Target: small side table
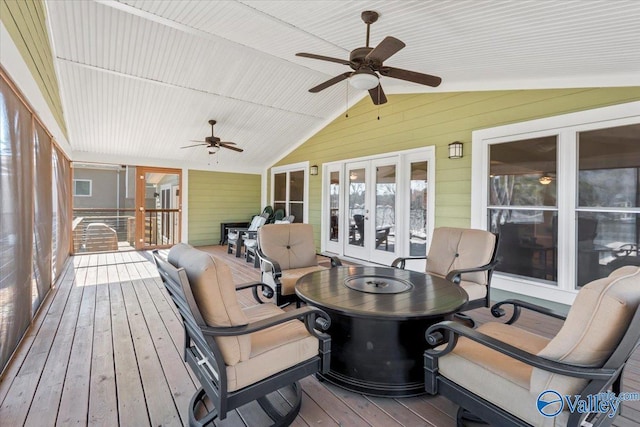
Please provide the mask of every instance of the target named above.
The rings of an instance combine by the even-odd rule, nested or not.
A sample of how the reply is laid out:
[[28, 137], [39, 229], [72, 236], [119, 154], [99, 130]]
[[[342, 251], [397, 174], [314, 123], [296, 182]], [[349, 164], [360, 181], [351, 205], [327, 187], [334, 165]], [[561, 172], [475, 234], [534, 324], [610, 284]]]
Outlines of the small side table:
[[250, 224], [249, 222], [224, 222], [220, 224], [220, 240], [218, 244], [223, 245], [227, 242], [227, 236], [229, 229], [238, 228], [248, 228]]

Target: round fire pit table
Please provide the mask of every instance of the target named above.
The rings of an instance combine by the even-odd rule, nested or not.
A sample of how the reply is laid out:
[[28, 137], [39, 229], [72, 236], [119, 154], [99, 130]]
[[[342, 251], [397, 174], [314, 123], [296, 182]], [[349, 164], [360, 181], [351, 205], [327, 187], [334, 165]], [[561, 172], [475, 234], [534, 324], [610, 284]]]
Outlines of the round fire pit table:
[[355, 392], [384, 397], [403, 397], [424, 394], [423, 352], [427, 347], [424, 333], [429, 326], [447, 318], [465, 303], [469, 297], [463, 289], [442, 278], [422, 273], [387, 267], [343, 266], [310, 273], [300, 278], [296, 286], [296, 294], [306, 303], [323, 309], [330, 315], [332, 324], [328, 332], [332, 338], [330, 372], [321, 377], [332, 383]]

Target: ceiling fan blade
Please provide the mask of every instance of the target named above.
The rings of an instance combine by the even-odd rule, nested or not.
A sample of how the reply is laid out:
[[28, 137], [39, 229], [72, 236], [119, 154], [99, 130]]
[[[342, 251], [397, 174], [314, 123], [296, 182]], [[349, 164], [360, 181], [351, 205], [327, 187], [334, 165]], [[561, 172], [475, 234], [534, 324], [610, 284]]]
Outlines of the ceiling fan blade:
[[381, 75], [385, 76], [404, 80], [412, 82], [429, 86], [435, 87], [439, 86], [442, 80], [440, 77], [435, 76], [411, 71], [407, 70], [390, 67], [382, 67], [379, 71]]
[[243, 152], [244, 150], [239, 148], [228, 145], [226, 145], [230, 143], [220, 143], [219, 146], [222, 147], [235, 151], [239, 152]]
[[337, 83], [350, 77], [352, 73], [353, 72], [346, 72], [342, 74], [341, 74], [318, 85], [310, 89], [309, 88], [309, 92], [316, 93], [321, 91]]
[[373, 61], [377, 62], [381, 64], [387, 59], [393, 55], [406, 46], [405, 43], [398, 39], [390, 36], [388, 36], [380, 42], [365, 58], [366, 61]]
[[296, 53], [296, 56], [304, 57], [314, 59], [322, 60], [326, 61], [333, 62], [345, 65], [350, 65], [350, 61], [346, 60], [330, 57], [319, 55], [308, 53]]
[[224, 141], [220, 141], [219, 144], [236, 145], [237, 145], [236, 143], [232, 142]]
[[383, 104], [387, 102], [387, 99], [385, 94], [380, 84], [378, 86], [369, 90], [369, 93], [372, 100], [375, 105], [379, 105]]
[[202, 142], [198, 144], [189, 145], [180, 147], [181, 149], [194, 147], [197, 146], [210, 145], [207, 143]]

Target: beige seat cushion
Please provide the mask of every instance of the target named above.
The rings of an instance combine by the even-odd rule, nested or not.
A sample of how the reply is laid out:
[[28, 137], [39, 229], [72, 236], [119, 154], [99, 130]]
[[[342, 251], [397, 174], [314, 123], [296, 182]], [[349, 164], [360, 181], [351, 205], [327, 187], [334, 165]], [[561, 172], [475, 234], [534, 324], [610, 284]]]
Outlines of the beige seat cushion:
[[280, 280], [282, 286], [281, 291], [282, 295], [289, 295], [295, 293], [295, 286], [299, 278], [306, 274], [317, 271], [326, 269], [326, 267], [317, 265], [308, 267], [287, 270], [282, 272], [282, 275]]
[[[208, 326], [238, 326], [245, 325], [250, 322], [238, 303], [235, 287], [230, 269], [224, 262], [208, 253], [192, 248], [184, 252], [179, 259], [180, 267], [184, 268], [187, 274], [194, 298], [204, 320]], [[226, 364], [232, 366], [250, 357], [251, 345], [249, 336], [218, 337], [214, 338], [219, 346]]]
[[[537, 396], [532, 395], [529, 391], [530, 378], [532, 369], [529, 365], [518, 361], [466, 338], [460, 338], [453, 352], [439, 358], [439, 370], [442, 375], [470, 391], [503, 408], [534, 425], [540, 425], [544, 422], [543, 417], [537, 411], [535, 403]], [[548, 344], [548, 339], [512, 326], [494, 322], [489, 322], [478, 327], [478, 331], [520, 348], [533, 354], [537, 353]]]
[[[589, 366], [601, 366], [614, 350], [625, 332], [640, 302], [640, 268], [635, 266], [627, 266], [616, 270], [607, 277], [589, 283], [580, 290], [561, 329], [556, 336], [538, 355], [554, 360]], [[567, 377], [535, 369], [532, 374], [531, 389], [533, 393], [551, 389], [555, 390], [562, 394], [574, 394], [584, 386], [585, 380]]]
[[[444, 277], [452, 270], [484, 266], [491, 261], [495, 247], [496, 237], [493, 233], [483, 230], [446, 227], [439, 227], [434, 230], [426, 267], [427, 273], [434, 273]], [[467, 273], [462, 276], [463, 281], [486, 285], [488, 280], [488, 275], [485, 271], [475, 273]]]
[[318, 265], [315, 248], [313, 232], [313, 228], [310, 224], [294, 223], [292, 224], [268, 224], [262, 227], [258, 231], [258, 243], [261, 249], [266, 256], [277, 261], [282, 271], [286, 270], [314, 266]]
[[[251, 353], [249, 359], [231, 366], [227, 366], [228, 384], [229, 391], [240, 389], [313, 357], [318, 354], [318, 340], [308, 333], [303, 323], [297, 320], [293, 320], [250, 335], [251, 345]], [[245, 314], [249, 320], [253, 322], [279, 314], [284, 312], [273, 304], [261, 304], [244, 309]]]

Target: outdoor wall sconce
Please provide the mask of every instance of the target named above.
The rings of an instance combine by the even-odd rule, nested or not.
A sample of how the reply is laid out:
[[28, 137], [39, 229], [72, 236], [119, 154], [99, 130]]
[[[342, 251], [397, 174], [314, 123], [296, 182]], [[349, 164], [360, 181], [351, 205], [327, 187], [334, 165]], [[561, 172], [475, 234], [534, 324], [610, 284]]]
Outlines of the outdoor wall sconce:
[[309, 171], [310, 175], [314, 176], [318, 175], [318, 166], [316, 165], [312, 165]]
[[456, 141], [454, 142], [453, 142], [448, 145], [449, 155], [448, 154], [449, 159], [459, 159], [463, 157], [463, 143], [459, 142], [460, 141]]

